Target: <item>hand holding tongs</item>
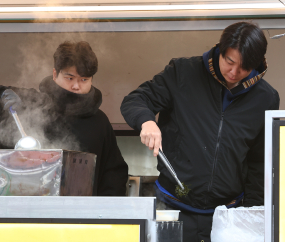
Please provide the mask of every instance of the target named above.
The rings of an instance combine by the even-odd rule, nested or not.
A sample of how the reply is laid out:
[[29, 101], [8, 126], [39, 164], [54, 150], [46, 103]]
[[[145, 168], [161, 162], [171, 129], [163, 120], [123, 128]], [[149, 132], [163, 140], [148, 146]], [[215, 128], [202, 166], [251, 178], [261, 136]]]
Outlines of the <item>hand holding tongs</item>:
[[174, 178], [182, 190], [184, 190], [184, 187], [178, 178], [175, 171], [174, 170], [167, 158], [164, 154], [161, 149], [159, 149], [159, 153], [158, 154], [161, 159], [170, 173]]

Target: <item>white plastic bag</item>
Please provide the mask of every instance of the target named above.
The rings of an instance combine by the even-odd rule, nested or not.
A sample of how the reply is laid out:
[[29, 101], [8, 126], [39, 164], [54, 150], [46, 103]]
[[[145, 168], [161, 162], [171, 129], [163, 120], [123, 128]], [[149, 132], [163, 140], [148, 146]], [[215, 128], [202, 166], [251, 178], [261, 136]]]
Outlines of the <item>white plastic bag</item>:
[[247, 241], [254, 242], [264, 242], [264, 206], [256, 206], [247, 208], [243, 207], [227, 209], [227, 206], [220, 206], [215, 209], [214, 214], [211, 235], [211, 242], [229, 242], [227, 241], [236, 242], [243, 242]]

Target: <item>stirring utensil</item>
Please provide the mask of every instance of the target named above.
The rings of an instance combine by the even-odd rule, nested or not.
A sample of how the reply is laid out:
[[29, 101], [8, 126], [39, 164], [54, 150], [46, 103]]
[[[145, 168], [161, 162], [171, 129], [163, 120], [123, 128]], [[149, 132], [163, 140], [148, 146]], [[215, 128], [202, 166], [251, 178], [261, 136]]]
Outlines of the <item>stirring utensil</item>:
[[278, 39], [284, 36], [285, 36], [285, 32], [284, 34], [275, 35], [269, 38], [274, 39]]
[[167, 158], [164, 154], [161, 149], [159, 149], [159, 153], [158, 154], [161, 159], [170, 173], [176, 181], [182, 190], [184, 190], [184, 187], [178, 178], [175, 171], [171, 165]]
[[36, 139], [30, 136], [27, 136], [27, 135], [24, 130], [18, 117], [17, 112], [10, 107], [9, 110], [12, 115], [22, 136], [22, 137], [16, 144], [14, 149], [41, 149], [41, 147], [40, 142]]

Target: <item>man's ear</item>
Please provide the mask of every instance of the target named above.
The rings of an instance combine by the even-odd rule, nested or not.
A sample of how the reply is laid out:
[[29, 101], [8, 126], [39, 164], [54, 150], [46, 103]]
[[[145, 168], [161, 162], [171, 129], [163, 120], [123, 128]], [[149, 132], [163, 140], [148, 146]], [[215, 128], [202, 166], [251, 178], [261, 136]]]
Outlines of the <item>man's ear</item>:
[[55, 81], [57, 79], [57, 75], [58, 76], [56, 71], [54, 67], [53, 69], [53, 80]]

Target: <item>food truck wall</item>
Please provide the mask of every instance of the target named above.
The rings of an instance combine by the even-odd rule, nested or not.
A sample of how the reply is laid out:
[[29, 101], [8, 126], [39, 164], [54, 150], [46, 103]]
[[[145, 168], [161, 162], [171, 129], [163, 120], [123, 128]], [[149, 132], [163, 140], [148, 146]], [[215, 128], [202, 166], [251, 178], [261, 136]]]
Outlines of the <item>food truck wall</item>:
[[[9, 85], [37, 89], [41, 80], [52, 73], [53, 63], [53, 54], [57, 46], [64, 41], [79, 41], [83, 40], [89, 42], [99, 61], [98, 73], [94, 76], [93, 85], [102, 91], [103, 101], [101, 108], [107, 115], [115, 130], [131, 130], [126, 124], [120, 112], [120, 105], [124, 97], [143, 82], [151, 79], [167, 65], [171, 58], [180, 57], [187, 57], [201, 55], [219, 41], [223, 29], [232, 23], [243, 20], [251, 20], [258, 23], [263, 29], [268, 41], [268, 50], [266, 56], [269, 66], [265, 79], [279, 92], [281, 100], [280, 109], [285, 109], [285, 102], [281, 102], [285, 97], [284, 73], [285, 59], [285, 37], [278, 39], [270, 39], [270, 36], [285, 33], [285, 7], [278, 1], [280, 6], [275, 9], [260, 10], [248, 9], [236, 10], [232, 9], [222, 10], [201, 10], [195, 18], [189, 10], [182, 14], [177, 11], [131, 11], [119, 13], [105, 12], [82, 13], [78, 18], [71, 12], [48, 14], [44, 12], [35, 14], [27, 13], [1, 13], [1, 7], [35, 6], [39, 4], [60, 4], [72, 6], [76, 5], [96, 5], [96, 1], [80, 0], [82, 1], [64, 0], [57, 1], [37, 0], [1, 0], [0, 9], [0, 69], [1, 85]], [[156, 159], [152, 157], [151, 152], [141, 144], [138, 136], [124, 136], [128, 133], [121, 132], [117, 137], [118, 143], [125, 159], [129, 166], [131, 175], [158, 175], [156, 168]], [[121, 0], [103, 1], [111, 6], [118, 4], [126, 3]], [[170, 1], [174, 3], [194, 4], [194, 1]], [[156, 6], [165, 2], [156, 0], [154, 5], [149, 1], [143, 1]], [[129, 0], [128, 3], [135, 5], [139, 2], [135, 0]], [[253, 0], [249, 3], [259, 3]], [[229, 1], [219, 1], [225, 4]], [[207, 1], [215, 4], [215, 1]]]

